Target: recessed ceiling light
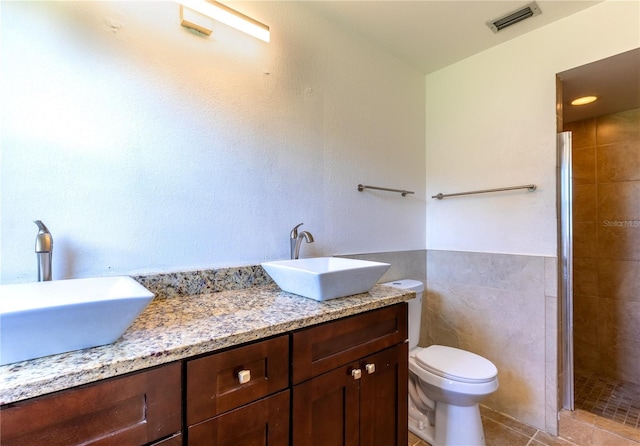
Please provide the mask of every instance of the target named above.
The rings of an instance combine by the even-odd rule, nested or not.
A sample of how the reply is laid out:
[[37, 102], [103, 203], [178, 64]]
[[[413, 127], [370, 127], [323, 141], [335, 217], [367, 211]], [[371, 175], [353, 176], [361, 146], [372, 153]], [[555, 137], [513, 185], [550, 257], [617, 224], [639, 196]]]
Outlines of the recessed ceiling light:
[[571, 105], [585, 105], [593, 102], [599, 99], [595, 96], [585, 96], [583, 97], [577, 98], [571, 101]]

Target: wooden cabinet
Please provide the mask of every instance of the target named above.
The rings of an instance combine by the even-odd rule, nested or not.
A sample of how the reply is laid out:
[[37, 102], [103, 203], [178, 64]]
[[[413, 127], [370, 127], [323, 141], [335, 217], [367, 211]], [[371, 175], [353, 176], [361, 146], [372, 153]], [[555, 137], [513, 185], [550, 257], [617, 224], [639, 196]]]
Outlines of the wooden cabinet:
[[292, 347], [293, 366], [292, 441], [293, 446], [357, 446], [361, 445], [402, 446], [408, 443], [407, 414], [408, 348], [405, 342], [407, 335], [407, 304], [400, 304], [393, 306], [309, 328], [293, 334]]
[[289, 391], [285, 390], [289, 385], [289, 335], [284, 335], [275, 338], [250, 344], [186, 362], [186, 423], [188, 427], [187, 439], [190, 446], [204, 445], [213, 446], [238, 445], [261, 445], [284, 446], [289, 445]]
[[170, 436], [181, 430], [181, 363], [173, 363], [145, 371], [103, 381], [14, 404], [4, 406], [0, 415], [0, 443], [4, 446], [23, 445], [64, 446], [81, 444], [86, 445], [142, 445]]
[[407, 305], [403, 303], [336, 320], [205, 356], [194, 358], [3, 406], [0, 415], [0, 442], [2, 446], [25, 445], [55, 445], [174, 446], [185, 444], [192, 446], [313, 446], [403, 446], [407, 444]]

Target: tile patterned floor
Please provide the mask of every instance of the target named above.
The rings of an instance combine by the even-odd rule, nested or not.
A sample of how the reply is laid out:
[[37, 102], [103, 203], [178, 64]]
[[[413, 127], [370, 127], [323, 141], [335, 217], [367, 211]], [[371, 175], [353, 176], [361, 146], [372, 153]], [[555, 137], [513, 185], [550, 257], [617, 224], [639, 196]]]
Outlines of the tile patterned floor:
[[[582, 446], [564, 439], [550, 435], [533, 427], [529, 426], [503, 414], [481, 406], [481, 411], [482, 419], [485, 435], [486, 446]], [[430, 445], [409, 431], [409, 439], [408, 446], [428, 446]]]
[[[521, 422], [503, 414], [481, 406], [481, 413], [485, 436], [486, 446], [640, 446], [640, 430], [632, 427], [608, 420], [582, 410], [571, 411], [561, 411], [559, 424], [561, 437], [556, 437]], [[409, 439], [408, 446], [430, 446], [409, 431]]]
[[640, 428], [640, 386], [631, 383], [595, 376], [575, 376], [575, 407], [594, 414], [626, 425], [635, 428]]
[[[560, 437], [555, 437], [503, 414], [481, 406], [481, 414], [485, 434], [486, 446], [640, 446], [640, 386], [606, 378], [583, 376], [575, 376], [575, 411], [561, 411], [559, 425]], [[408, 446], [430, 446], [425, 442], [410, 432]]]
[[580, 446], [640, 446], [640, 429], [634, 428], [593, 414], [580, 409], [573, 411], [567, 411], [563, 410], [560, 414], [559, 427], [560, 436]]

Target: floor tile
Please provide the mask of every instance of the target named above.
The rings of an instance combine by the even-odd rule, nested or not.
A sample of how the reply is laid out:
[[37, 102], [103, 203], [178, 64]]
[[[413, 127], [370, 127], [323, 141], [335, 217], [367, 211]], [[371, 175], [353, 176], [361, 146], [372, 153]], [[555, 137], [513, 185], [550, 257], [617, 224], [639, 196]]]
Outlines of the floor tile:
[[480, 409], [484, 424], [486, 418], [505, 426], [530, 438], [534, 436], [537, 431], [537, 429], [521, 422], [513, 418], [491, 409], [484, 406], [480, 405]]
[[421, 439], [411, 432], [409, 432], [408, 445], [409, 446], [421, 446], [424, 444], [426, 444], [421, 441]]
[[483, 421], [486, 446], [527, 446], [530, 440], [530, 437], [514, 430], [502, 424], [490, 419], [486, 418]]
[[537, 446], [541, 445], [548, 446], [580, 446], [562, 438], [553, 436], [547, 433], [542, 431], [538, 431], [533, 438], [532, 443], [531, 441], [530, 446]]

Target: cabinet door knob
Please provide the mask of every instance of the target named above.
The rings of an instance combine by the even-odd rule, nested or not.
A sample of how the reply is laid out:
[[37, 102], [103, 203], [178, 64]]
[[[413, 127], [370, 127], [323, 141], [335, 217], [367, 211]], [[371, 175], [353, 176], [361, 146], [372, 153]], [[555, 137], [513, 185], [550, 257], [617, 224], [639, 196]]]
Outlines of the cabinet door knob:
[[366, 364], [365, 368], [368, 374], [372, 374], [374, 373], [376, 368], [375, 365], [376, 364], [371, 363], [370, 364]]
[[351, 372], [352, 377], [356, 380], [360, 379], [362, 374], [361, 369], [353, 369]]
[[240, 384], [243, 384], [249, 382], [251, 379], [250, 370], [242, 370], [238, 372], [238, 380]]

